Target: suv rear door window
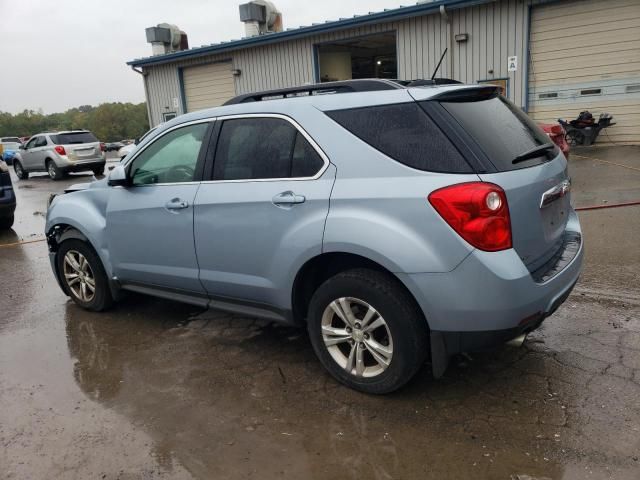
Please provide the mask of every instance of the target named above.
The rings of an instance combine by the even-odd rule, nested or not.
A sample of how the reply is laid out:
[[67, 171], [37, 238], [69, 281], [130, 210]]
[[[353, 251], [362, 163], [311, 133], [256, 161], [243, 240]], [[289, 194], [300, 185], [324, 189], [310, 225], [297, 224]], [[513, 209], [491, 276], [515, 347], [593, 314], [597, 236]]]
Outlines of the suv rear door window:
[[55, 135], [51, 135], [52, 141], [58, 145], [83, 144], [88, 143], [94, 143], [99, 141], [92, 132], [71, 132], [69, 133], [62, 133]]
[[222, 125], [216, 149], [213, 180], [245, 180], [312, 177], [323, 167], [323, 160], [299, 131], [287, 121], [282, 119], [265, 117], [225, 120]]
[[540, 156], [515, 164], [511, 163], [517, 156], [540, 145], [547, 144], [551, 142], [548, 136], [519, 108], [501, 96], [491, 97], [473, 101], [465, 101], [463, 96], [462, 101], [440, 102], [443, 106], [475, 141], [494, 165], [498, 171], [505, 171], [534, 166], [542, 163], [545, 159], [545, 153], [541, 152]]
[[326, 114], [343, 127], [370, 145], [398, 162], [413, 168], [426, 171], [453, 173], [471, 173], [472, 169], [460, 153], [434, 122], [415, 102], [330, 111]]

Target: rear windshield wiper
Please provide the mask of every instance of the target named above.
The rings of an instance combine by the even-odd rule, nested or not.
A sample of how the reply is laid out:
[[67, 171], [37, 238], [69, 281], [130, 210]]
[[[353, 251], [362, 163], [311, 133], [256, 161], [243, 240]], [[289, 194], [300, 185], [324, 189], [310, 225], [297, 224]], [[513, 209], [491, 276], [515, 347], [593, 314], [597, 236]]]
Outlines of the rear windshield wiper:
[[516, 164], [526, 160], [538, 157], [545, 152], [546, 152], [555, 148], [555, 144], [551, 143], [540, 145], [522, 153], [517, 156], [512, 162], [512, 164]]

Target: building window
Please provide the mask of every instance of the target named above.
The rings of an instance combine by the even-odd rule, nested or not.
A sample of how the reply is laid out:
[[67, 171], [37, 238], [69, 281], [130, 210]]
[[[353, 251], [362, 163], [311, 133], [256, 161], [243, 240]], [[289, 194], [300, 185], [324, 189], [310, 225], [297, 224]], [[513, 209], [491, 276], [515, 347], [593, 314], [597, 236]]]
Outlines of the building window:
[[601, 95], [602, 93], [602, 89], [600, 88], [594, 88], [590, 89], [585, 89], [580, 91], [580, 95], [583, 96], [597, 95]]
[[627, 93], [633, 93], [640, 92], [640, 84], [636, 84], [634, 85], [630, 85], [626, 86], [625, 91]]
[[558, 93], [556, 92], [551, 92], [547, 93], [540, 93], [538, 96], [539, 99], [543, 99], [558, 98]]
[[163, 113], [163, 123], [166, 122], [167, 122], [177, 117], [177, 116], [176, 112], [167, 112]]

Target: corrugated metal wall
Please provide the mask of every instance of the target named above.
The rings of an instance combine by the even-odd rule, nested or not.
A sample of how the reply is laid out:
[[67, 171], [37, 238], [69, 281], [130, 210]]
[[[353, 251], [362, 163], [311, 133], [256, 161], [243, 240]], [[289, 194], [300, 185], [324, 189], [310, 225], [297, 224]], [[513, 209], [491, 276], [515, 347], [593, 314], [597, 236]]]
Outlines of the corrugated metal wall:
[[[236, 94], [297, 85], [315, 81], [314, 45], [335, 40], [384, 32], [396, 31], [397, 37], [398, 77], [406, 79], [430, 77], [444, 49], [450, 47], [438, 76], [449, 76], [468, 83], [495, 78], [509, 78], [509, 97], [520, 106], [525, 106], [526, 56], [525, 52], [528, 24], [528, 5], [536, 0], [502, 0], [458, 10], [449, 10], [448, 23], [439, 13], [395, 22], [382, 23], [271, 44], [156, 66], [145, 67], [150, 115], [154, 124], [161, 122], [163, 112], [173, 111], [184, 114], [179, 79], [179, 69], [192, 65], [231, 60], [234, 68], [241, 70], [241, 75], [235, 77]], [[519, 67], [517, 72], [509, 74], [507, 70], [507, 56], [518, 55]], [[458, 33], [469, 33], [469, 41], [465, 43], [452, 42], [450, 36]], [[172, 107], [177, 97], [178, 108]]]

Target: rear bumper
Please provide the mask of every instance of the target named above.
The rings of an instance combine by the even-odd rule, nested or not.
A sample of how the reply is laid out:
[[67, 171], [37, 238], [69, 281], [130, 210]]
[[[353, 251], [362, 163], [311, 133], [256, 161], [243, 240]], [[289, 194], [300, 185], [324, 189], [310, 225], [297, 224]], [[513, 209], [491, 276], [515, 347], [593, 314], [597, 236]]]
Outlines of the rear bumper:
[[565, 261], [561, 268], [556, 268], [552, 276], [547, 275], [536, 281], [513, 249], [500, 252], [486, 252], [475, 250], [453, 271], [447, 273], [399, 274], [400, 278], [413, 294], [421, 307], [432, 331], [439, 332], [448, 337], [456, 337], [460, 339], [457, 343], [463, 351], [485, 346], [515, 337], [524, 332], [536, 328], [544, 318], [552, 314], [567, 297], [576, 283], [581, 272], [584, 252], [580, 227], [577, 216], [572, 212], [566, 230], [579, 240], [579, 245], [572, 244], [573, 251], [569, 260], [564, 256], [558, 256]]
[[74, 162], [68, 161], [58, 165], [59, 169], [65, 172], [71, 172], [91, 170], [99, 168], [104, 168], [106, 164], [106, 160], [102, 159], [98, 160], [78, 161]]

